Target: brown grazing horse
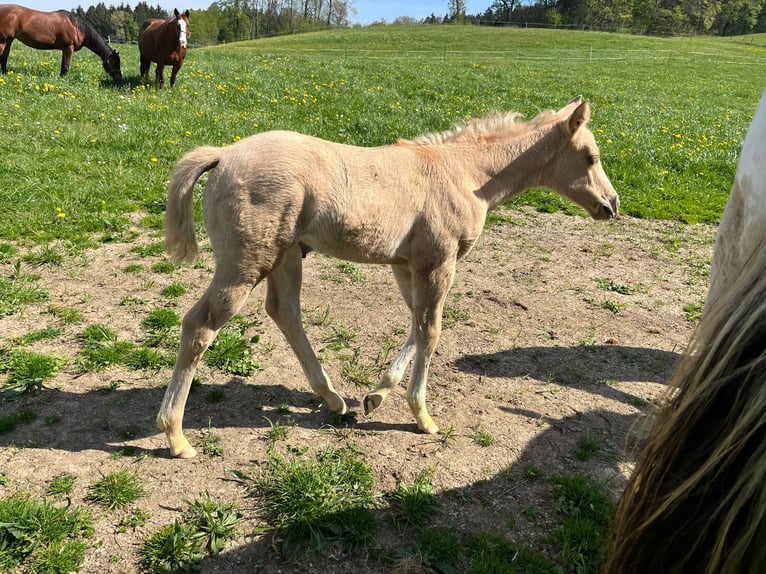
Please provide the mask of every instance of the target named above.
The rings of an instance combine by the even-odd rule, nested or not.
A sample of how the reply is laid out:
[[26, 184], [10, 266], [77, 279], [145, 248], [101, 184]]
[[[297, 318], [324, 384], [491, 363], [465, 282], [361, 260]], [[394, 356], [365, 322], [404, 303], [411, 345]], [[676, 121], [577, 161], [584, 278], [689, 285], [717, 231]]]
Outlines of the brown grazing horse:
[[167, 64], [172, 66], [170, 81], [171, 88], [174, 84], [178, 73], [186, 56], [188, 39], [191, 35], [189, 20], [189, 9], [182, 14], [175, 8], [173, 18], [167, 20], [155, 19], [147, 19], [141, 27], [138, 40], [140, 55], [140, 75], [148, 81], [150, 68], [152, 62], [156, 63], [156, 80], [161, 89], [164, 85], [164, 68]]
[[185, 404], [198, 361], [223, 325], [238, 312], [255, 285], [267, 278], [266, 311], [279, 327], [295, 353], [313, 390], [326, 401], [330, 410], [342, 415], [347, 408], [313, 351], [301, 321], [300, 296], [303, 256], [313, 250], [346, 260], [390, 265], [411, 316], [411, 330], [406, 342], [377, 387], [362, 400], [366, 414], [378, 408], [403, 377], [412, 360], [412, 369], [406, 397], [419, 429], [430, 434], [439, 430], [426, 409], [426, 385], [430, 362], [439, 340], [444, 302], [453, 280], [457, 261], [470, 250], [482, 232], [489, 211], [531, 187], [544, 186], [582, 206], [595, 219], [616, 218], [620, 201], [603, 169], [594, 136], [587, 126], [590, 104], [578, 97], [557, 112], [545, 112], [529, 122], [519, 122], [515, 113], [488, 116], [447, 132], [374, 148], [344, 145], [293, 132], [273, 131], [255, 135], [225, 147], [200, 147], [180, 159], [168, 188], [165, 245], [176, 261], [193, 262], [197, 254], [192, 194], [197, 179], [210, 170], [203, 198], [204, 221], [217, 263], [214, 276], [205, 294], [184, 317], [179, 355], [156, 422], [166, 435], [172, 457], [189, 458], [197, 454], [181, 431]]
[[677, 365], [664, 402], [616, 512], [601, 574], [742, 574], [766, 571], [766, 233], [766, 95], [765, 91], [743, 144], [733, 185], [717, 233], [710, 288], [703, 313], [688, 350]]
[[62, 57], [60, 75], [65, 76], [69, 70], [72, 54], [84, 46], [92, 51], [102, 59], [104, 70], [115, 80], [122, 80], [119, 53], [111, 48], [89, 23], [77, 15], [68, 11], [43, 12], [11, 4], [2, 4], [0, 8], [0, 66], [3, 74], [7, 74], [7, 62], [12, 43], [16, 39], [33, 48], [43, 50], [62, 50]]

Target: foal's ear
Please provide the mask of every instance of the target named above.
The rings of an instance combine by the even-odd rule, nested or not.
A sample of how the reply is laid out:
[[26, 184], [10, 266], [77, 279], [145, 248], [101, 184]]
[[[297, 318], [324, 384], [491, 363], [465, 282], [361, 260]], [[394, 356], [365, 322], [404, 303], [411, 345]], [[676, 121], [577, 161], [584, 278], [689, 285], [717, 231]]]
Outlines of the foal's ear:
[[579, 128], [587, 123], [590, 117], [591, 113], [589, 101], [585, 100], [573, 112], [569, 119], [569, 126], [570, 134], [573, 135], [577, 132]]
[[174, 8], [174, 15], [176, 19], [180, 16], [180, 14], [177, 8]]

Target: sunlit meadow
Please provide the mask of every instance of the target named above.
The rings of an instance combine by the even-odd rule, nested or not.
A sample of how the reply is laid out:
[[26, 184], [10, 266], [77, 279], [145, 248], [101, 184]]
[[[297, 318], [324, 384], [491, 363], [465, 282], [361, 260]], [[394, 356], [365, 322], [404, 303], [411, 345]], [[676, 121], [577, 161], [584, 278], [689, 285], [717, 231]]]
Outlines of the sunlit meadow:
[[[120, 46], [125, 82], [114, 86], [103, 72], [98, 58], [86, 49], [75, 54], [69, 77], [58, 77], [59, 52], [35, 51], [14, 43], [7, 76], [0, 77], [0, 120], [5, 138], [0, 173], [0, 239], [43, 244], [59, 237], [75, 245], [121, 233], [131, 212], [162, 213], [167, 179], [180, 156], [201, 144], [226, 145], [254, 133], [272, 129], [290, 129], [356, 145], [375, 146], [426, 132], [446, 130], [457, 122], [496, 110], [517, 110], [530, 117], [545, 109], [561, 106], [580, 93], [593, 102], [592, 127], [600, 143], [605, 167], [622, 198], [623, 213], [641, 217], [716, 222], [726, 201], [741, 144], [766, 79], [766, 50], [758, 46], [719, 39], [658, 39], [596, 33], [449, 27], [374, 27], [260, 40], [246, 44], [191, 49], [175, 87], [162, 90], [139, 80], [137, 47]], [[577, 209], [546, 192], [533, 192], [521, 199], [543, 210]]]

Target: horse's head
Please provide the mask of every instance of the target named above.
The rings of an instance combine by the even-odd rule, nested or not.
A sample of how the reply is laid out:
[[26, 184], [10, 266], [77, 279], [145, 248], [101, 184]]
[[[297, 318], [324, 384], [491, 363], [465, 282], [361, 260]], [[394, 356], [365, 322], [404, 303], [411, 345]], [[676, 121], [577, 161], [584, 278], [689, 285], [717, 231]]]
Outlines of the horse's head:
[[113, 50], [103, 61], [103, 67], [106, 72], [114, 81], [122, 81], [122, 75], [120, 65], [120, 57], [119, 52]]
[[178, 46], [181, 48], [187, 48], [188, 40], [191, 35], [191, 31], [189, 21], [190, 14], [188, 9], [181, 14], [177, 9], [174, 9], [174, 14], [178, 32]]
[[578, 97], [556, 113], [558, 117], [558, 128], [564, 132], [564, 146], [549, 165], [545, 175], [545, 185], [573, 201], [582, 207], [595, 219], [605, 219], [616, 218], [619, 213], [619, 198], [604, 170], [600, 158], [600, 153], [594, 137], [587, 125], [591, 112], [589, 102]]

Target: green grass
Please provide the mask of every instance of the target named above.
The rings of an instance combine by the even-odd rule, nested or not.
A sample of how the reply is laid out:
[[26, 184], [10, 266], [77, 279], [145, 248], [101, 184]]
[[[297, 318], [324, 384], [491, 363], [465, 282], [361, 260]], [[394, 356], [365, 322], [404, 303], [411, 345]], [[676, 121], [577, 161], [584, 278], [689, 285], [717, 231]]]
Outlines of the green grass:
[[334, 543], [349, 551], [361, 547], [372, 539], [376, 526], [370, 509], [375, 499], [373, 472], [354, 451], [348, 449], [340, 450], [327, 448], [317, 453], [315, 459], [296, 457], [288, 459], [273, 453], [269, 456], [268, 466], [258, 474], [253, 476], [237, 473], [238, 477], [246, 481], [261, 500], [270, 516], [269, 522], [276, 534], [291, 543], [301, 545], [306, 544], [317, 549]]
[[[64, 238], [74, 245], [111, 236], [126, 213], [164, 206], [166, 182], [173, 166], [186, 151], [200, 144], [222, 145], [268, 129], [291, 129], [355, 145], [378, 145], [450, 127], [457, 121], [496, 110], [516, 110], [531, 116], [544, 109], [560, 106], [581, 93], [593, 102], [592, 127], [600, 143], [605, 167], [621, 195], [623, 212], [640, 217], [717, 222], [732, 181], [738, 151], [762, 89], [762, 78], [754, 71], [763, 65], [764, 48], [716, 38], [651, 38], [603, 33], [461, 27], [395, 27], [391, 26], [295, 35], [190, 51], [175, 88], [160, 91], [140, 83], [128, 70], [122, 86], [104, 82], [99, 60], [86, 53], [79, 54], [68, 77], [62, 79], [50, 70], [56, 54], [15, 46], [9, 74], [0, 80], [1, 120], [8, 131], [0, 174], [1, 241], [24, 237], [43, 246]], [[577, 209], [542, 191], [520, 199], [544, 209]], [[122, 47], [123, 62], [138, 61], [136, 46]]]
[[87, 500], [95, 503], [109, 510], [123, 507], [133, 502], [145, 494], [140, 477], [135, 473], [129, 470], [124, 469], [109, 473], [101, 479], [90, 485]]
[[87, 513], [75, 508], [64, 507], [60, 508], [49, 503], [33, 501], [28, 495], [19, 494], [12, 497], [0, 499], [0, 571], [10, 572], [23, 563], [25, 572], [70, 572], [79, 570], [88, 547], [87, 539], [93, 535], [92, 517]]
[[16, 399], [25, 394], [36, 394], [42, 391], [44, 382], [52, 378], [65, 361], [63, 358], [17, 349], [12, 352], [6, 357], [0, 356], [0, 372], [8, 372], [8, 378], [0, 390], [4, 399], [9, 400]]

